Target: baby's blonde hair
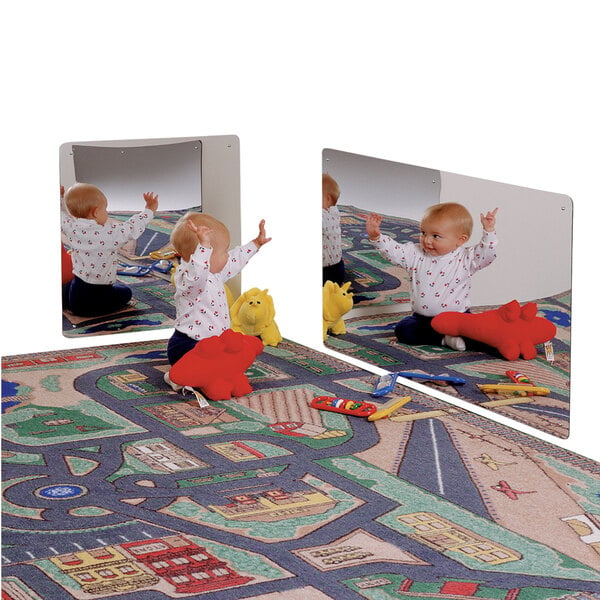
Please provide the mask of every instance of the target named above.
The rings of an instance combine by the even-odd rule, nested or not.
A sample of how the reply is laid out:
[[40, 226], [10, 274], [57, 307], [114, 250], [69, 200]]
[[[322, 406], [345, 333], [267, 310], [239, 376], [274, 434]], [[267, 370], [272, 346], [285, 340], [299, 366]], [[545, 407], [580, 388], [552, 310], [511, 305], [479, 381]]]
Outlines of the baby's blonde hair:
[[473, 228], [473, 220], [471, 215], [467, 209], [461, 204], [452, 202], [447, 202], [434, 205], [426, 209], [421, 220], [422, 223], [430, 222], [441, 219], [448, 220], [457, 228], [459, 234], [466, 234], [467, 238], [471, 236]]
[[212, 245], [215, 250], [224, 251], [228, 250], [230, 242], [230, 236], [229, 231], [223, 223], [211, 215], [195, 212], [189, 212], [178, 220], [170, 236], [170, 240], [176, 251], [185, 261], [189, 261], [199, 242], [197, 235], [187, 224], [189, 220], [198, 227], [203, 226], [209, 227], [213, 232], [211, 238]]
[[101, 206], [106, 202], [106, 198], [101, 190], [97, 187], [91, 184], [85, 183], [76, 183], [67, 190], [65, 197], [65, 203], [68, 210], [73, 217], [78, 218], [89, 218], [95, 208]]
[[332, 176], [325, 172], [322, 176], [322, 189], [323, 195], [328, 194], [333, 198], [333, 204], [336, 204], [339, 198], [340, 194], [340, 189], [338, 184]]

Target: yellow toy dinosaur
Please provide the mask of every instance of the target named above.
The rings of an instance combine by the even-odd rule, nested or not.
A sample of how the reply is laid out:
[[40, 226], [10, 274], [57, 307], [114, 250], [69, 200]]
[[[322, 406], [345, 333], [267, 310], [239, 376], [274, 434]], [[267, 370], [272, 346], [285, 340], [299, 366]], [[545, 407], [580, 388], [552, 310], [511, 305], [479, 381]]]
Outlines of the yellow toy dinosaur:
[[333, 334], [342, 334], [346, 333], [346, 328], [342, 317], [353, 308], [353, 293], [348, 291], [352, 282], [346, 282], [340, 288], [339, 284], [330, 281], [326, 281], [323, 287], [323, 340], [326, 340], [329, 332]]
[[236, 299], [230, 308], [231, 328], [236, 331], [249, 335], [260, 337], [264, 345], [277, 346], [283, 339], [274, 318], [275, 312], [273, 300], [266, 289], [251, 288]]

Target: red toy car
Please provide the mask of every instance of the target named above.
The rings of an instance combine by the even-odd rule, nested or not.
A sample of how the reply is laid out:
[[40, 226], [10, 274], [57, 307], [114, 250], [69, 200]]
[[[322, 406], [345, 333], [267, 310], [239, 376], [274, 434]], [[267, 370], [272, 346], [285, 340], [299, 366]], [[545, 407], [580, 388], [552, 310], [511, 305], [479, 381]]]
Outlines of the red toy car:
[[376, 412], [378, 407], [374, 404], [366, 402], [356, 401], [328, 396], [320, 396], [315, 398], [311, 401], [310, 406], [317, 409], [346, 414], [359, 417], [367, 417]]

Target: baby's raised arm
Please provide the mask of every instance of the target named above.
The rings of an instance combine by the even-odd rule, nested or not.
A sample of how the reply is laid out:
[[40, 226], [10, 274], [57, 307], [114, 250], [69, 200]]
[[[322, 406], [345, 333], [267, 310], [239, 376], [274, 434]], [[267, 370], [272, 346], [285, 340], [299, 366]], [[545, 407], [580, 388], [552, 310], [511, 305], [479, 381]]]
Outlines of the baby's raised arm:
[[187, 224], [188, 228], [195, 233], [201, 246], [205, 248], [212, 248], [212, 244], [211, 239], [212, 230], [207, 226], [203, 225], [197, 226], [191, 219], [187, 219]]
[[146, 205], [145, 203], [146, 208], [155, 212], [158, 208], [158, 195], [150, 192], [143, 193], [143, 195]]
[[486, 232], [494, 232], [496, 223], [496, 214], [499, 208], [496, 208], [492, 211], [488, 211], [487, 214], [480, 213], [480, 219], [483, 227]]
[[382, 216], [372, 213], [367, 217], [366, 224], [366, 231], [368, 235], [370, 240], [375, 241], [380, 237], [380, 225], [382, 221]]
[[257, 237], [253, 241], [255, 245], [259, 248], [263, 245], [269, 242], [272, 238], [266, 236], [265, 227], [265, 221], [263, 218], [259, 223], [259, 233]]

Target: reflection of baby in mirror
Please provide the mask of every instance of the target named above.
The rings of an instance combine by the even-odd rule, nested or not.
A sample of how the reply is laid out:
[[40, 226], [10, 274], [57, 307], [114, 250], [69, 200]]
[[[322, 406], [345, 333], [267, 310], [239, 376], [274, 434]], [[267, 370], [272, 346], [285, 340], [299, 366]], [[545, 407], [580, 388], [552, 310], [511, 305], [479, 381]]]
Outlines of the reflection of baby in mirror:
[[[222, 222], [207, 214], [195, 212], [190, 212], [183, 216], [176, 225], [171, 235], [171, 242], [182, 259], [174, 275], [176, 313], [175, 330], [168, 343], [167, 354], [171, 366], [196, 345], [199, 340], [220, 334], [230, 328], [230, 319], [225, 282], [238, 274], [262, 246], [272, 239], [266, 236], [264, 220], [260, 221], [258, 236], [248, 243], [229, 250], [230, 236], [228, 229]], [[165, 380], [170, 383], [167, 373]]]
[[329, 280], [342, 285], [345, 281], [345, 268], [342, 256], [342, 243], [340, 214], [337, 205], [340, 194], [339, 184], [328, 174], [322, 174], [322, 233], [323, 253], [322, 257], [323, 263], [323, 284]]
[[70, 282], [68, 291], [64, 295], [65, 308], [77, 315], [87, 317], [104, 315], [121, 309], [127, 305], [132, 296], [131, 288], [117, 282], [117, 252], [127, 241], [138, 239], [152, 219], [158, 207], [158, 196], [152, 193], [144, 193], [145, 209], [124, 222], [108, 218], [106, 197], [98, 187], [85, 183], [76, 183], [67, 190], [61, 213], [61, 227], [71, 251], [74, 278]]
[[395, 328], [396, 338], [403, 343], [413, 345], [446, 345], [455, 350], [465, 350], [466, 344], [462, 338], [438, 334], [431, 326], [431, 321], [437, 314], [447, 311], [468, 312], [470, 308], [471, 277], [477, 271], [489, 266], [496, 257], [497, 238], [495, 230], [497, 208], [479, 216], [484, 230], [482, 239], [476, 246], [464, 247], [472, 232], [473, 221], [469, 211], [459, 203], [441, 203], [428, 208], [421, 219], [420, 243], [400, 243], [380, 232], [381, 216], [372, 214], [367, 219], [366, 230], [370, 240], [383, 257], [407, 270], [410, 278], [413, 314], [401, 320]]

